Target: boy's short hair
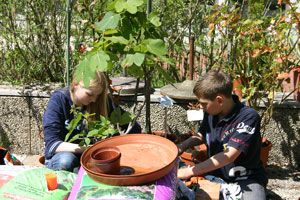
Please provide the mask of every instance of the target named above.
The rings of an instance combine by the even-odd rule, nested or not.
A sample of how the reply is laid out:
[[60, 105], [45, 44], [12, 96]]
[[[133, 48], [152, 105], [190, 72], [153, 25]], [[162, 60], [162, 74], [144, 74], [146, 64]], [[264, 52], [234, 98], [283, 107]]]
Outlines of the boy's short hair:
[[228, 75], [219, 68], [214, 68], [205, 74], [201, 76], [200, 77], [196, 83], [194, 87], [193, 92], [199, 99], [200, 97], [205, 99], [214, 100], [217, 95], [218, 94], [222, 94], [226, 97], [230, 98], [232, 94], [233, 87], [233, 83], [229, 75]]

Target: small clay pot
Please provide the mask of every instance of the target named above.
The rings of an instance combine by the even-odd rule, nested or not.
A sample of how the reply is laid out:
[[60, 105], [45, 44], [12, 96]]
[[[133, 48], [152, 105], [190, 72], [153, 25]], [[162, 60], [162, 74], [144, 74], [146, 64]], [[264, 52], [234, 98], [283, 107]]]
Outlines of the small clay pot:
[[107, 174], [120, 174], [120, 163], [121, 153], [119, 148], [114, 146], [110, 147], [104, 147], [96, 149], [92, 152], [91, 153], [91, 161], [95, 168], [98, 173]]
[[[188, 149], [180, 155], [182, 161], [186, 163], [187, 165], [191, 165], [193, 166], [198, 163], [201, 162], [205, 161], [207, 158], [207, 148], [205, 144], [202, 144], [200, 145], [190, 149]], [[194, 155], [195, 157], [193, 159], [192, 153], [194, 150]]]
[[263, 163], [263, 167], [266, 168], [267, 166], [268, 159], [269, 155], [269, 151], [270, 151], [272, 147], [272, 143], [268, 140], [264, 138], [262, 138], [262, 143], [260, 155], [260, 158]]
[[44, 156], [40, 156], [38, 160], [40, 161], [38, 162], [42, 165], [45, 165], [45, 156], [43, 155]]

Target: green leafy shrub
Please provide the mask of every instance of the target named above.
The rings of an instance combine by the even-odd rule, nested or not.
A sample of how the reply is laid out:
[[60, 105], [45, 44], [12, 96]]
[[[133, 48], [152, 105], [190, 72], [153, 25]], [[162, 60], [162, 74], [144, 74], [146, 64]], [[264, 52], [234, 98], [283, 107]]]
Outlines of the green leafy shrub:
[[[300, 37], [299, 32], [299, 17], [300, 13], [295, 12], [297, 7], [296, 3], [288, 3], [290, 9], [282, 10], [278, 4], [278, 11], [271, 15], [267, 13], [269, 4], [262, 1], [240, 1], [243, 3], [228, 3], [220, 6], [215, 6], [215, 11], [207, 18], [209, 23], [209, 36], [214, 39], [215, 44], [218, 48], [220, 53], [215, 56], [215, 65], [224, 67], [225, 71], [235, 80], [239, 81], [241, 85], [239, 86], [243, 92], [243, 96], [249, 106], [257, 110], [261, 107], [265, 107], [261, 113], [262, 125], [262, 133], [273, 115], [273, 110], [276, 104], [275, 97], [275, 92], [282, 91], [282, 84], [286, 77], [284, 74], [288, 73], [299, 64], [296, 61], [295, 49], [298, 43], [291, 43], [291, 40], [299, 41]], [[282, 103], [291, 93], [284, 95], [278, 103]]]
[[0, 71], [1, 79], [17, 84], [42, 81], [49, 82], [55, 82], [62, 81], [65, 73], [64, 45], [64, 41], [66, 41], [65, 29], [66, 25], [65, 16], [65, 10], [59, 8], [64, 5], [63, 1], [44, 1], [40, 0], [34, 1], [6, 1], [0, 0], [0, 30], [0, 43], [1, 47], [0, 58]]

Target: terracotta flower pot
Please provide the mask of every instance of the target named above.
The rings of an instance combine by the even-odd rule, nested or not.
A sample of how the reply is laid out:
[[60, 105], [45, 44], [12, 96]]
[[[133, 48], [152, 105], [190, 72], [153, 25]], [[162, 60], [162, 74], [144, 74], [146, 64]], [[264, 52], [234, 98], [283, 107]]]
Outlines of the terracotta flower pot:
[[41, 156], [40, 156], [38, 160], [41, 165], [45, 165], [45, 156], [43, 155]]
[[107, 174], [120, 174], [120, 163], [121, 153], [119, 148], [117, 147], [112, 147], [114, 146], [110, 147], [104, 147], [96, 149], [91, 153], [91, 161], [98, 173]]
[[[89, 177], [95, 181], [101, 183], [108, 185], [116, 185], [120, 186], [127, 185], [139, 185], [152, 182], [161, 178], [174, 169], [177, 162], [178, 150], [175, 144], [166, 138], [149, 134], [125, 134], [127, 135], [116, 136], [100, 141], [85, 150], [80, 159], [81, 165]], [[91, 153], [97, 149], [105, 147], [110, 147], [115, 146], [120, 149], [122, 156], [120, 163], [121, 164], [121, 173], [124, 167], [129, 167], [134, 170], [134, 174], [119, 174], [115, 175], [109, 174], [102, 174], [97, 172], [91, 160]]]
[[266, 139], [264, 138], [262, 138], [262, 145], [261, 149], [260, 158], [263, 163], [264, 168], [266, 168], [269, 154], [269, 150], [270, 151], [272, 147], [272, 143]]
[[239, 78], [235, 80], [233, 80], [233, 89], [234, 93], [238, 96], [241, 101], [242, 98], [242, 89], [237, 87], [240, 85], [242, 85], [242, 82], [240, 78]]
[[181, 159], [186, 165], [190, 165], [194, 166], [195, 164], [194, 160], [192, 158], [192, 153], [190, 152], [184, 151], [186, 152], [184, 152], [180, 155]]
[[[180, 159], [188, 165], [192, 165], [193, 166], [198, 163], [201, 162], [202, 162], [207, 159], [207, 148], [205, 144], [201, 144], [201, 145], [194, 147], [194, 149], [190, 149], [182, 153], [180, 157], [182, 158]], [[193, 151], [194, 151], [194, 155], [195, 157], [193, 159], [192, 152]]]

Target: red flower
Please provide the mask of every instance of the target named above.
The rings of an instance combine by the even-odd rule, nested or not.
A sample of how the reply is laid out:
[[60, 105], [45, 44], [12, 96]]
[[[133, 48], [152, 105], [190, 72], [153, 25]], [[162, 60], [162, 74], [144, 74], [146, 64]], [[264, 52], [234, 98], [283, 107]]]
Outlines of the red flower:
[[87, 48], [87, 46], [83, 46], [79, 52], [80, 54], [84, 53], [84, 52]]
[[281, 5], [282, 4], [282, 0], [278, 0], [278, 3], [276, 4]]

